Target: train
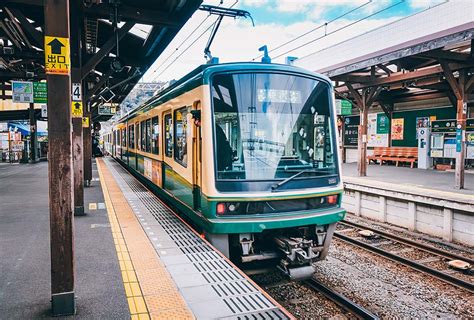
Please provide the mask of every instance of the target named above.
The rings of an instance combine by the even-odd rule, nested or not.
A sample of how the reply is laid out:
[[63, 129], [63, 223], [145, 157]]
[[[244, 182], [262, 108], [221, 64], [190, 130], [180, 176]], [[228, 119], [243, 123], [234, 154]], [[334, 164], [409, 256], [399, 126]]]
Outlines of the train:
[[340, 204], [343, 190], [339, 158], [334, 94], [331, 82], [327, 77], [294, 66], [270, 63], [243, 62], [201, 65], [114, 123], [110, 131], [102, 134], [105, 151], [118, 161], [197, 228], [209, 242], [238, 265], [248, 266], [264, 263], [273, 264], [292, 279], [304, 279], [312, 276], [315, 271], [313, 263], [326, 258], [337, 222], [343, 219], [346, 213]]

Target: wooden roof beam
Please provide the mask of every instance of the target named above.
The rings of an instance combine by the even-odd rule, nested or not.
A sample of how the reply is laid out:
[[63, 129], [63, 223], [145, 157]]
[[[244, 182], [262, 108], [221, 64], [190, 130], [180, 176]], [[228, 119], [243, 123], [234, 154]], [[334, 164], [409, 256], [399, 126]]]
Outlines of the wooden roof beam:
[[[363, 83], [353, 83], [352, 85], [353, 89], [360, 89], [374, 86], [394, 84], [418, 79], [436, 75], [437, 74], [443, 74], [443, 69], [441, 65], [437, 65], [439, 66], [434, 66], [416, 70], [417, 71], [405, 72], [400, 72], [394, 73], [389, 77], [380, 77], [372, 81]], [[461, 64], [455, 63], [449, 64], [450, 70], [455, 71], [474, 66], [474, 61], [465, 64]], [[345, 92], [349, 91], [348, 86], [344, 86], [339, 88], [339, 92]]]
[[20, 22], [21, 26], [30, 36], [34, 41], [34, 44], [38, 47], [42, 49], [44, 46], [44, 42], [43, 33], [37, 30], [28, 20], [23, 14], [21, 11], [15, 8], [9, 8], [9, 9], [16, 19]]
[[455, 61], [461, 62], [465, 62], [469, 60], [470, 59], [469, 54], [465, 54], [458, 52], [447, 51], [439, 50], [433, 50], [435, 51], [431, 51], [420, 54], [418, 54], [418, 56], [423, 57], [441, 59]]
[[[96, 67], [98, 63], [114, 49], [116, 45], [116, 38], [114, 34], [101, 46], [99, 51], [88, 60], [83, 67], [81, 71], [81, 78], [84, 79], [87, 75], [90, 72]], [[120, 41], [130, 30], [135, 24], [134, 22], [126, 22], [118, 31], [118, 40]]]
[[454, 94], [458, 100], [462, 100], [462, 90], [458, 81], [453, 75], [453, 71], [449, 65], [445, 60], [440, 60], [440, 65], [442, 66], [443, 72], [444, 75]]
[[[170, 13], [156, 10], [140, 8], [136, 8], [129, 6], [122, 5], [118, 7], [118, 13], [122, 20], [130, 22], [152, 25], [161, 25], [171, 27], [178, 27], [184, 23]], [[85, 12], [86, 16], [100, 18], [109, 19], [111, 14], [113, 13], [113, 7], [107, 4], [97, 4], [99, 5], [94, 5], [89, 8], [85, 8]]]

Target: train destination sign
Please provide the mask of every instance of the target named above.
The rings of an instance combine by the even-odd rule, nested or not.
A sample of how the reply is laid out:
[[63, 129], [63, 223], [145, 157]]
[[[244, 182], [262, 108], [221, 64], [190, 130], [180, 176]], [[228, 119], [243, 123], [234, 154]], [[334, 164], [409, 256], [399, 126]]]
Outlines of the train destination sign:
[[58, 37], [52, 36], [45, 36], [45, 70], [47, 74], [53, 74], [68, 75], [70, 71], [70, 53], [69, 38]]

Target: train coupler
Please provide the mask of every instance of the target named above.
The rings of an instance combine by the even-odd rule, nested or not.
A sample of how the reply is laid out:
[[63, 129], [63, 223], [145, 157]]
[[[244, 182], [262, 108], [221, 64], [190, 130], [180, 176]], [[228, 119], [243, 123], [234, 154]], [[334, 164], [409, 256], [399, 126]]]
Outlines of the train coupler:
[[312, 263], [319, 257], [319, 248], [315, 246], [313, 240], [302, 238], [282, 237], [274, 238], [280, 251], [284, 254], [284, 258], [280, 260], [279, 269], [293, 280], [301, 280], [309, 278], [313, 275], [315, 271]]

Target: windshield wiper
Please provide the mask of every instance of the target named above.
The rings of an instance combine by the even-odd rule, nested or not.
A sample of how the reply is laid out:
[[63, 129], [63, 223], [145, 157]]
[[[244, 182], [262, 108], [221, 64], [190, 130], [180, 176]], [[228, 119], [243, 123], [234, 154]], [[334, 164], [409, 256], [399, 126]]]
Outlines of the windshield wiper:
[[304, 173], [314, 171], [313, 169], [304, 169], [293, 175], [278, 183], [271, 186], [271, 188], [272, 192], [276, 191], [279, 187], [283, 185], [297, 177]]

